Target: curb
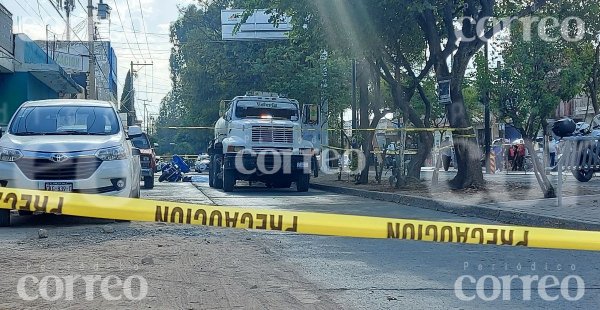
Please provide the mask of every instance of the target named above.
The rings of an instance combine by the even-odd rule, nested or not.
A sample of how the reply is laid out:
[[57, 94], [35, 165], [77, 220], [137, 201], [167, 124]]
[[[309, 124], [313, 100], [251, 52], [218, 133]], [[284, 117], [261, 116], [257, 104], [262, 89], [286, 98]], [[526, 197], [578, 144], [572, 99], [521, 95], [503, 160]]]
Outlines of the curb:
[[513, 225], [526, 226], [580, 230], [589, 230], [600, 231], [600, 223], [585, 222], [581, 221], [548, 216], [533, 214], [511, 210], [503, 210], [483, 205], [468, 205], [422, 197], [402, 194], [378, 192], [359, 189], [311, 183], [311, 188], [319, 190], [383, 201], [397, 203], [420, 208], [455, 214], [464, 217], [475, 217]]

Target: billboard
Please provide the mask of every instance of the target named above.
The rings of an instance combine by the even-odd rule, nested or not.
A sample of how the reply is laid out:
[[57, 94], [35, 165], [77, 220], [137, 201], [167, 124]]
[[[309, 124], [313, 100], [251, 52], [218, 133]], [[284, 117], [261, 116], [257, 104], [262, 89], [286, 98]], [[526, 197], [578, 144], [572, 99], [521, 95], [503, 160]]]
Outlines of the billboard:
[[268, 22], [272, 15], [266, 13], [266, 10], [256, 10], [255, 13], [248, 17], [247, 21], [241, 25], [237, 33], [234, 33], [235, 26], [242, 22], [243, 13], [246, 11], [242, 9], [235, 9], [231, 10], [221, 10], [222, 40], [285, 40], [289, 38], [288, 35], [292, 29], [291, 18], [287, 17], [280, 18], [278, 25]]

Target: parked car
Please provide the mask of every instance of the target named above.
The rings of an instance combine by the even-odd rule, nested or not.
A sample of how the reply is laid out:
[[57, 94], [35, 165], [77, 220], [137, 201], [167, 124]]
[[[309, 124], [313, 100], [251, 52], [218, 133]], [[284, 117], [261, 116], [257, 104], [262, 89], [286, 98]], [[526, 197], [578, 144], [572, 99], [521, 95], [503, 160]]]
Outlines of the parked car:
[[[130, 139], [135, 137], [126, 133], [113, 104], [109, 102], [84, 100], [66, 99], [60, 100], [33, 101], [22, 104], [12, 118], [6, 132], [0, 137], [0, 186], [4, 187], [91, 194], [98, 194], [140, 198], [140, 151], [132, 146]], [[10, 226], [10, 210], [0, 210], [0, 226]]]
[[206, 154], [200, 154], [195, 162], [194, 167], [196, 172], [201, 173], [207, 171], [208, 171], [210, 162], [210, 155]]
[[141, 164], [141, 172], [144, 183], [144, 189], [154, 189], [154, 175], [156, 171], [156, 155], [154, 150], [151, 146], [150, 142], [145, 132], [144, 134], [139, 126], [131, 126], [129, 129], [129, 133], [135, 135], [135, 138], [132, 138], [132, 142], [134, 147], [140, 149], [141, 154], [140, 158]]

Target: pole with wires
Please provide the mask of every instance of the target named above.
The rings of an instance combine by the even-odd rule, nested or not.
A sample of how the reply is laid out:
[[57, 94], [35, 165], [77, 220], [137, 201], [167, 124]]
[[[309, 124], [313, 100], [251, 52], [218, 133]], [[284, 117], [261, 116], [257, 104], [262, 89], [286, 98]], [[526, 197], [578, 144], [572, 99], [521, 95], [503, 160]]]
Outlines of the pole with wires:
[[95, 48], [94, 44], [95, 34], [94, 19], [93, 12], [94, 8], [92, 0], [88, 0], [88, 5], [87, 9], [88, 15], [88, 40], [89, 48], [88, 46], [89, 54], [89, 63], [88, 88], [89, 88], [88, 95], [88, 99], [97, 100], [96, 93], [95, 68]]

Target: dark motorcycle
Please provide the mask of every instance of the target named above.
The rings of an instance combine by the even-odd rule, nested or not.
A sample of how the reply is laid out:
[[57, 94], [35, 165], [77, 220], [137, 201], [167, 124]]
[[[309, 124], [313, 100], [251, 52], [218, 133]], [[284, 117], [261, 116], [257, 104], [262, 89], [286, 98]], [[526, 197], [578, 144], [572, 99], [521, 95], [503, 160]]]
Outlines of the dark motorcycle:
[[583, 122], [577, 123], [570, 119], [566, 118], [555, 122], [552, 129], [553, 133], [567, 143], [564, 149], [568, 149], [559, 160], [563, 160], [563, 165], [570, 169], [574, 177], [581, 182], [587, 182], [591, 180], [595, 172], [600, 172], [600, 114], [593, 118], [591, 126]]
[[165, 182], [163, 181], [174, 182], [179, 182], [185, 179], [184, 173], [190, 172], [189, 166], [185, 163], [184, 159], [177, 155], [174, 155], [171, 162], [164, 164], [161, 170], [163, 172], [159, 178], [159, 182]]

